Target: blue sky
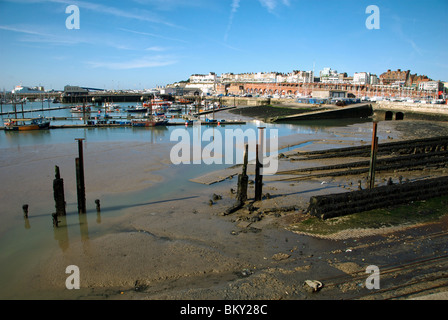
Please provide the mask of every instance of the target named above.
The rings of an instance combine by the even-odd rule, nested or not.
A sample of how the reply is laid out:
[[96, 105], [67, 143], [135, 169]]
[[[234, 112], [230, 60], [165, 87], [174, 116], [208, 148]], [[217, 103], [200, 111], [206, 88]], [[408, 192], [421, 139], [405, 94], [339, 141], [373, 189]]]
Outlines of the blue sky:
[[[0, 0], [0, 89], [12, 90], [15, 85], [33, 86], [42, 84], [47, 89], [61, 89], [68, 84], [110, 89], [144, 89], [188, 79], [191, 74], [214, 72], [218, 74], [229, 72], [235, 73], [276, 71], [285, 73], [295, 70], [313, 70], [317, 73], [326, 66], [350, 74], [366, 71], [379, 75], [389, 69], [411, 70], [411, 73], [424, 74], [436, 80], [448, 80], [448, 0], [417, 1], [413, 0], [319, 0], [315, 1], [295, 0], [130, 0], [126, 1], [14, 0]], [[380, 10], [380, 30], [366, 29], [366, 7], [376, 5]], [[80, 12], [80, 29], [66, 29], [66, 19], [71, 15], [65, 12], [68, 5], [77, 5]]]

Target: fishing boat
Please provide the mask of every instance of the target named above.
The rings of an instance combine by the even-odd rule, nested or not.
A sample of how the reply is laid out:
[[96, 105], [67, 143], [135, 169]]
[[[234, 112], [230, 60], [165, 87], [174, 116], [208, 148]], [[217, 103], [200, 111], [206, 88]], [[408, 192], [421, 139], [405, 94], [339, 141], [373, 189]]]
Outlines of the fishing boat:
[[127, 112], [132, 113], [143, 113], [148, 111], [148, 107], [145, 103], [143, 106], [138, 104], [134, 107], [129, 108], [131, 109], [127, 109]]
[[177, 105], [172, 105], [172, 106], [168, 108], [168, 112], [180, 112], [182, 111], [182, 107]]
[[50, 123], [50, 121], [45, 119], [46, 118], [40, 117], [42, 118], [34, 118], [24, 119], [26, 118], [18, 119], [8, 119], [8, 120], [5, 124], [5, 131], [27, 131], [34, 130], [49, 129]]
[[163, 126], [167, 124], [168, 122], [167, 118], [157, 117], [156, 118], [144, 119], [135, 119], [131, 121], [131, 126], [134, 127], [148, 127]]

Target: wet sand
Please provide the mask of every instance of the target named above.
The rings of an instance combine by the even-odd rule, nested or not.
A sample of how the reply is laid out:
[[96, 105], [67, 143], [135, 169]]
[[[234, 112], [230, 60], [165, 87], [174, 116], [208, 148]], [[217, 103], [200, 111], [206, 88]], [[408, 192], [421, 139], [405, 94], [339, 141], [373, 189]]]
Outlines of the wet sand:
[[[96, 213], [91, 209], [84, 220], [79, 220], [77, 214], [69, 214], [65, 222], [80, 233], [65, 235], [62, 227], [56, 230], [53, 236], [57, 241], [57, 247], [43, 252], [21, 276], [22, 286], [18, 285], [15, 291], [1, 294], [5, 298], [54, 299], [253, 299], [314, 299], [301, 285], [305, 279], [326, 277], [341, 271], [333, 265], [349, 261], [343, 252], [356, 241], [347, 236], [339, 241], [317, 238], [288, 231], [287, 227], [306, 206], [311, 195], [348, 191], [340, 182], [307, 181], [298, 183], [280, 182], [266, 176], [264, 190], [273, 196], [255, 205], [265, 208], [277, 208], [296, 204], [299, 210], [278, 215], [268, 215], [260, 220], [246, 221], [237, 214], [223, 217], [221, 213], [235, 202], [231, 189], [236, 189], [236, 178], [228, 179], [205, 188], [186, 190], [175, 199], [163, 199], [130, 207], [118, 216], [108, 217], [107, 210], [102, 211], [100, 224]], [[90, 199], [108, 198], [145, 189], [149, 185], [163, 185], [163, 177], [157, 174], [158, 169], [169, 166], [169, 159], [163, 157], [151, 163], [145, 162], [145, 154], [156, 151], [163, 156], [166, 147], [142, 144], [104, 145], [89, 143], [86, 147], [86, 174], [90, 182], [87, 191]], [[7, 208], [14, 208], [19, 203], [32, 202], [39, 211], [54, 201], [47, 191], [51, 189], [52, 174], [55, 163], [61, 167], [61, 173], [67, 184], [74, 184], [71, 160], [76, 156], [71, 148], [53, 145], [42, 147], [27, 147], [24, 153], [30, 156], [17, 158], [2, 155], [1, 175], [5, 181], [28, 181], [21, 194], [1, 193], [1, 204]], [[315, 150], [338, 146], [344, 147], [371, 143], [372, 123], [328, 128], [326, 135], [317, 137], [312, 134], [297, 134], [286, 139], [288, 144], [297, 145], [307, 141], [315, 141], [299, 150]], [[426, 136], [448, 134], [448, 123], [405, 122], [381, 122], [379, 126], [380, 142]], [[67, 265], [78, 265], [81, 275], [81, 290], [67, 290], [65, 286]], [[222, 199], [209, 206], [212, 194], [220, 194]], [[73, 205], [76, 195], [70, 190], [66, 196]], [[282, 170], [292, 165], [287, 162], [281, 162]], [[338, 293], [323, 297], [339, 299]], [[249, 186], [249, 197], [253, 196], [254, 189]], [[16, 221], [17, 216], [9, 215], [9, 219]], [[383, 257], [378, 255], [376, 263], [380, 263]], [[334, 257], [335, 250], [343, 253]], [[2, 224], [2, 233], [8, 227]], [[357, 234], [358, 244], [363, 240]]]

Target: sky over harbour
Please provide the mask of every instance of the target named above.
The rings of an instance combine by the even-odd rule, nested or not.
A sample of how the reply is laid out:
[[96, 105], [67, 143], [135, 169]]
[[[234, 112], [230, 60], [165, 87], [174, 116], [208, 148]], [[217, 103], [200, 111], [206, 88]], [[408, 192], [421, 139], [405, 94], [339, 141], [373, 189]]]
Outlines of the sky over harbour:
[[[413, 0], [315, 0], [160, 0], [96, 1], [42, 0], [0, 0], [0, 89], [9, 91], [17, 85], [30, 86], [42, 85], [47, 89], [61, 90], [66, 84], [109, 89], [144, 89], [188, 79], [191, 74], [265, 72], [275, 71], [287, 73], [293, 70], [315, 70], [316, 74], [325, 66], [351, 75], [355, 72], [370, 72], [379, 75], [389, 69], [409, 70], [413, 73], [428, 75], [431, 79], [448, 81], [448, 0], [417, 1]], [[365, 26], [370, 14], [365, 11], [370, 4], [379, 8], [379, 29], [370, 29]], [[72, 18], [73, 11], [65, 11], [70, 4], [79, 8], [79, 29], [67, 29], [67, 20]]]

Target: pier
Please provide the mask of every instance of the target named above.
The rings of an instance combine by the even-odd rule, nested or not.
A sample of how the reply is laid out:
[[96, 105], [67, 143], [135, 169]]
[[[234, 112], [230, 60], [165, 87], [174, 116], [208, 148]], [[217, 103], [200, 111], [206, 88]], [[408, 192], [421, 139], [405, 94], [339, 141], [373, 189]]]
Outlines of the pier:
[[31, 113], [36, 112], [36, 113], [40, 112], [51, 111], [68, 109], [72, 106], [59, 106], [61, 107], [45, 108], [34, 109], [28, 110], [24, 110], [24, 109], [6, 112], [0, 112], [0, 116], [2, 116], [7, 115], [7, 116], [20, 114]]
[[[107, 123], [100, 122], [100, 123], [76, 124], [51, 125], [50, 124], [50, 129], [78, 128], [113, 128], [128, 127], [132, 127], [131, 121], [111, 121]], [[200, 121], [201, 126], [214, 126], [237, 125], [243, 125], [247, 123], [243, 121], [234, 121], [214, 122], [210, 122]], [[187, 124], [183, 122], [170, 122], [166, 124], [167, 125], [156, 127], [157, 128], [173, 126], [192, 126], [192, 124]]]

